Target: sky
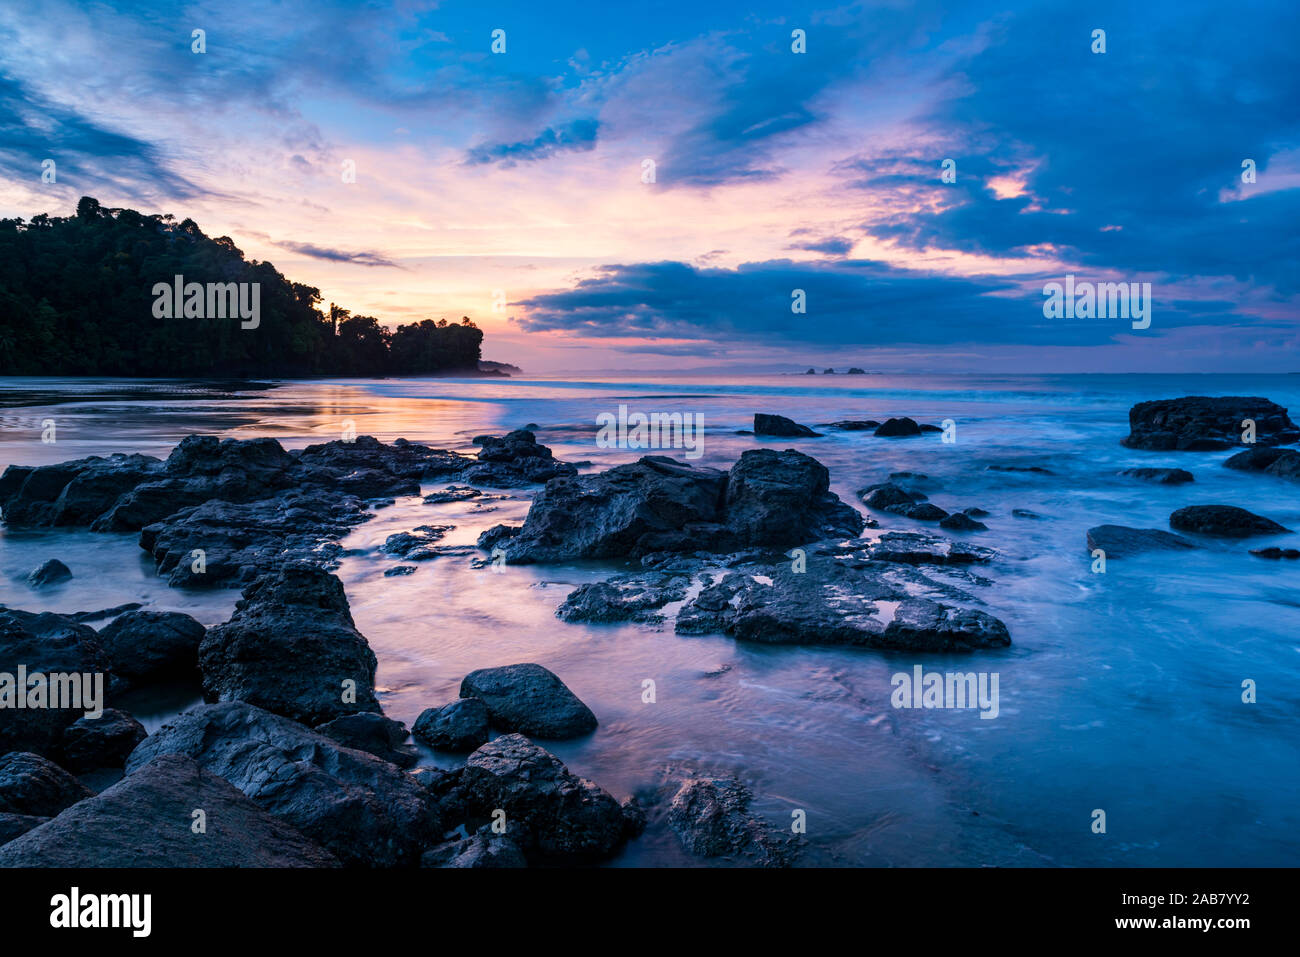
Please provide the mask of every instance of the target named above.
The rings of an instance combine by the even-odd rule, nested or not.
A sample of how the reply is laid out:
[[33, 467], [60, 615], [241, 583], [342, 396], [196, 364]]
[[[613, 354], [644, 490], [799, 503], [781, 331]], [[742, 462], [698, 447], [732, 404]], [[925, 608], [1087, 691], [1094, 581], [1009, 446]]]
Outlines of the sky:
[[[534, 372], [834, 367], [927, 372], [1300, 372], [1300, 6], [1292, 0], [1233, 4], [1175, 0], [1110, 3], [707, 3], [277, 2], [115, 3], [9, 0], [0, 7], [0, 216], [71, 215], [79, 197], [187, 218], [343, 306], [389, 325], [466, 314], [486, 330], [484, 355]], [[1151, 283], [1151, 327], [1136, 331], [1126, 318], [1046, 318], [1044, 286], [1070, 275], [1077, 281]], [[42, 181], [44, 160], [55, 160], [56, 182]]]

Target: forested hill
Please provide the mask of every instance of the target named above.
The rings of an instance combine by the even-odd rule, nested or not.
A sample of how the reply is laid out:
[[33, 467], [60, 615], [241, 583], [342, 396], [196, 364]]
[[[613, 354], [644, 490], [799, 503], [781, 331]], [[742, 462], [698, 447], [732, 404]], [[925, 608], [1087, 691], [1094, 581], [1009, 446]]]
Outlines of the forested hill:
[[459, 323], [426, 320], [388, 331], [372, 316], [355, 316], [335, 306], [323, 313], [319, 289], [288, 280], [268, 262], [248, 261], [228, 237], [208, 238], [191, 219], [176, 223], [173, 216], [102, 207], [97, 200], [83, 196], [74, 216], [0, 220], [0, 375], [237, 376], [374, 375], [477, 371], [483, 334], [467, 317]]

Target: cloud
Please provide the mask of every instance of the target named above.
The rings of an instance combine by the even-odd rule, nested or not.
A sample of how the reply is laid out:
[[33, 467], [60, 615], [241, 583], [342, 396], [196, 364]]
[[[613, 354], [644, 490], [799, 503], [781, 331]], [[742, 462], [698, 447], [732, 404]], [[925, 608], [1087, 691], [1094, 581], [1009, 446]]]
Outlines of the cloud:
[[592, 119], [578, 119], [558, 130], [548, 127], [529, 141], [509, 143], [486, 144], [474, 147], [467, 152], [467, 165], [495, 164], [503, 168], [511, 168], [521, 161], [530, 162], [550, 157], [563, 152], [594, 150], [597, 140], [599, 121]]
[[274, 245], [311, 258], [370, 267], [381, 267], [402, 268], [395, 262], [377, 253], [365, 252], [351, 252], [318, 246], [314, 244], [289, 241], [274, 241]]

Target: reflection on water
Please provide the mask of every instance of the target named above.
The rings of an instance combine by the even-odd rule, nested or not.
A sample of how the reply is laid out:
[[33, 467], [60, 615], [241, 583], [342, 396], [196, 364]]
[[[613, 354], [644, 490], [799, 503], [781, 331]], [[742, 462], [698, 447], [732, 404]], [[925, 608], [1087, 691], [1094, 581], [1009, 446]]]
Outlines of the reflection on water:
[[[1129, 451], [1118, 444], [1134, 401], [1183, 394], [1257, 394], [1300, 409], [1297, 377], [765, 377], [628, 380], [402, 380], [293, 382], [241, 392], [230, 385], [14, 380], [0, 385], [0, 463], [35, 464], [122, 450], [162, 455], [190, 432], [276, 437], [291, 449], [339, 437], [348, 419], [359, 433], [469, 451], [473, 435], [535, 423], [558, 456], [605, 468], [641, 453], [595, 446], [595, 417], [626, 402], [633, 411], [697, 413], [706, 425], [703, 464], [726, 467], [757, 440], [740, 434], [756, 411], [778, 412], [808, 424], [905, 414], [926, 422], [954, 419], [959, 441], [877, 439], [864, 432], [771, 443], [803, 449], [825, 463], [842, 498], [901, 469], [932, 477], [931, 499], [945, 508], [979, 505], [992, 513], [978, 541], [1001, 551], [983, 598], [1011, 629], [1014, 645], [1000, 652], [923, 658], [925, 669], [999, 672], [1000, 717], [981, 721], [977, 711], [893, 710], [889, 676], [918, 662], [907, 655], [811, 648], [756, 647], [637, 625], [595, 627], [562, 623], [552, 614], [572, 586], [610, 574], [608, 563], [475, 570], [466, 556], [437, 557], [408, 577], [383, 577], [394, 561], [376, 550], [388, 534], [423, 524], [455, 524], [444, 544], [470, 544], [485, 526], [523, 520], [528, 492], [480, 505], [402, 499], [350, 533], [341, 571], [357, 622], [379, 657], [384, 709], [408, 725], [422, 709], [454, 699], [463, 675], [476, 667], [535, 660], [556, 671], [601, 718], [600, 730], [585, 740], [547, 745], [572, 767], [618, 795], [654, 788], [666, 767], [734, 771], [753, 787], [758, 810], [784, 829], [794, 808], [808, 811], [808, 864], [1293, 865], [1299, 863], [1295, 714], [1300, 701], [1300, 569], [1251, 557], [1244, 543], [1111, 563], [1105, 575], [1091, 575], [1083, 532], [1102, 522], [1166, 528], [1169, 512], [1188, 503], [1231, 502], [1300, 529], [1300, 487], [1220, 468], [1228, 453], [1162, 454]], [[133, 601], [186, 611], [210, 625], [226, 618], [237, 594], [168, 590], [131, 536], [6, 530], [0, 538], [0, 603], [75, 612]], [[654, 827], [615, 863], [624, 865], [688, 862], [671, 836]], [[1193, 470], [1196, 483], [1179, 487], [1148, 486], [1114, 474], [1129, 465], [1175, 465]], [[73, 567], [74, 580], [39, 596], [21, 583], [27, 570], [55, 555]], [[187, 704], [184, 688], [158, 703], [141, 703], [151, 726]], [[1259, 703], [1242, 705], [1239, 688], [1246, 677], [1259, 683]], [[989, 471], [988, 464], [1040, 465], [1047, 473]], [[1090, 833], [1092, 809], [1107, 810], [1108, 834]], [[56, 420], [58, 443], [40, 443], [42, 421]], [[656, 680], [657, 703], [641, 703], [645, 678]], [[1042, 520], [1013, 518], [1013, 507], [1036, 511]], [[456, 759], [426, 752], [426, 761], [451, 766]], [[1269, 543], [1300, 544], [1295, 534]], [[918, 527], [890, 517], [885, 526]]]

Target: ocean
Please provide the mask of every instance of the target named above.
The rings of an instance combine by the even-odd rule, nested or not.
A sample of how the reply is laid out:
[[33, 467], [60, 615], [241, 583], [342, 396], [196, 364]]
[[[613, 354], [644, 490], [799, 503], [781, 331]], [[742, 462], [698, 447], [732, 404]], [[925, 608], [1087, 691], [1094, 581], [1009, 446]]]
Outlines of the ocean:
[[[456, 526], [440, 544], [470, 544], [490, 525], [523, 521], [530, 490], [503, 490], [503, 498], [436, 505], [402, 498], [348, 535], [340, 569], [356, 622], [378, 656], [380, 697], [386, 713], [410, 725], [422, 710], [455, 699], [462, 676], [478, 668], [533, 660], [553, 670], [598, 715], [601, 727], [587, 739], [545, 744], [573, 770], [615, 794], [657, 795], [671, 775], [684, 771], [734, 774], [754, 791], [753, 810], [787, 833], [799, 810], [806, 816], [804, 866], [1297, 866], [1300, 856], [1300, 563], [1254, 558], [1255, 540], [1108, 561], [1105, 574], [1094, 574], [1084, 532], [1098, 523], [1167, 529], [1169, 513], [1186, 504], [1232, 503], [1300, 530], [1300, 485], [1221, 467], [1230, 452], [1160, 453], [1125, 449], [1128, 409], [1138, 401], [1187, 395], [1261, 395], [1300, 413], [1300, 376], [627, 375], [623, 376], [209, 382], [12, 378], [0, 381], [0, 464], [47, 464], [94, 454], [141, 452], [163, 457], [188, 433], [274, 437], [290, 449], [342, 437], [347, 430], [472, 453], [474, 436], [537, 424], [537, 437], [561, 458], [605, 469], [648, 452], [597, 444], [597, 416], [620, 411], [694, 414], [704, 424], [701, 465], [725, 468], [752, 447], [798, 448], [829, 467], [833, 492], [864, 510], [854, 492], [899, 470], [929, 475], [932, 501], [946, 509], [981, 506], [988, 529], [969, 540], [998, 550], [978, 597], [1011, 630], [1011, 647], [965, 655], [923, 655], [855, 649], [746, 645], [721, 636], [677, 636], [669, 626], [568, 624], [553, 615], [571, 588], [624, 569], [616, 562], [473, 569], [468, 556], [441, 556], [404, 578], [383, 576], [396, 560], [377, 551], [388, 535], [424, 524]], [[168, 588], [133, 535], [0, 528], [0, 604], [35, 611], [81, 612], [135, 601], [219, 624], [234, 609], [236, 590], [184, 591]], [[976, 709], [901, 709], [891, 706], [892, 675], [924, 670], [998, 674], [998, 717], [983, 720]], [[926, 423], [953, 422], [956, 442], [828, 430], [823, 437], [775, 440], [743, 435], [756, 411], [778, 413], [808, 425], [905, 415]], [[653, 826], [614, 860], [612, 866], [696, 864], [666, 827]], [[151, 730], [199, 699], [196, 692], [133, 696], [129, 708]], [[1130, 466], [1177, 466], [1195, 473], [1191, 485], [1155, 486], [1117, 475]], [[23, 583], [28, 572], [51, 556], [65, 561], [74, 578], [36, 592]], [[882, 529], [935, 530], [900, 517], [877, 514]], [[425, 750], [423, 764], [452, 767], [457, 757]], [[1300, 548], [1300, 535], [1289, 533], [1266, 543]], [[655, 680], [656, 701], [643, 702], [643, 680]], [[1096, 810], [1105, 811], [1106, 833], [1093, 831]], [[1241, 700], [1248, 679], [1257, 687], [1255, 703]]]

